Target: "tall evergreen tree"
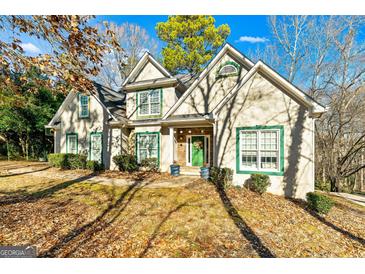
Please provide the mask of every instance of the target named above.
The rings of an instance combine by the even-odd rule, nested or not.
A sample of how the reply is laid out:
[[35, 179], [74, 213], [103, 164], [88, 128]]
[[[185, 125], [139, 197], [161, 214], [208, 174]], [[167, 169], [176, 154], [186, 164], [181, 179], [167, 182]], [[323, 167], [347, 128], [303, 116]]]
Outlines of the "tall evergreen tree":
[[215, 27], [215, 19], [211, 16], [205, 16], [201, 15], [197, 16], [178, 16], [169, 16], [167, 22], [161, 22], [156, 25], [157, 34], [159, 38], [167, 43], [167, 46], [163, 48], [162, 52], [163, 58], [163, 65], [170, 71], [175, 74], [181, 72], [188, 72], [194, 74], [199, 73], [202, 69], [211, 59], [217, 52], [220, 46], [223, 44], [230, 33], [229, 25], [225, 24]]

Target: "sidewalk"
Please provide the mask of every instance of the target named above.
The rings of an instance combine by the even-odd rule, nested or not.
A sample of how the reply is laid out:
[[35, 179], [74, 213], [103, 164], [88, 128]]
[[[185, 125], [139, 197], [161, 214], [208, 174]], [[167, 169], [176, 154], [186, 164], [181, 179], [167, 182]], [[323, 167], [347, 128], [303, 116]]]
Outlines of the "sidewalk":
[[337, 196], [342, 197], [352, 202], [360, 205], [365, 206], [365, 196], [354, 194], [333, 192], [330, 192], [330, 194]]

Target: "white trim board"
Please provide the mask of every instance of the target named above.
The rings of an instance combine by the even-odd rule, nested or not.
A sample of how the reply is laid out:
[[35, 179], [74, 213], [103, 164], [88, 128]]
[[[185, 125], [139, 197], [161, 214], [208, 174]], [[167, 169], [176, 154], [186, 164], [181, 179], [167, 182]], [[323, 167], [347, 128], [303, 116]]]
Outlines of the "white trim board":
[[198, 85], [208, 74], [215, 66], [227, 52], [230, 52], [234, 57], [238, 59], [250, 69], [254, 66], [254, 63], [229, 44], [228, 43], [224, 45], [224, 46], [219, 52], [207, 66], [200, 74], [199, 76], [190, 86], [183, 94], [181, 98], [175, 103], [163, 117], [162, 119], [164, 120], [168, 118], [171, 114], [175, 112], [177, 109], [185, 100]]

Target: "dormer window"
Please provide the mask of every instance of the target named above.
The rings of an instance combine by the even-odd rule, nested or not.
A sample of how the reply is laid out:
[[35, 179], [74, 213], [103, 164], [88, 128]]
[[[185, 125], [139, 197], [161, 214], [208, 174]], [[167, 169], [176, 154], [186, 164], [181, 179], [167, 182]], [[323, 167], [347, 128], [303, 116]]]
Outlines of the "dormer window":
[[222, 64], [218, 70], [217, 77], [224, 77], [238, 75], [239, 67], [239, 66], [237, 63], [233, 62], [227, 62], [223, 64]]
[[90, 104], [89, 96], [81, 94], [79, 96], [79, 117], [82, 118], [88, 118], [89, 116], [89, 102]]
[[138, 100], [138, 115], [141, 116], [157, 116], [161, 115], [161, 102], [162, 92], [159, 88], [158, 90], [154, 90], [144, 91], [138, 92], [137, 96]]

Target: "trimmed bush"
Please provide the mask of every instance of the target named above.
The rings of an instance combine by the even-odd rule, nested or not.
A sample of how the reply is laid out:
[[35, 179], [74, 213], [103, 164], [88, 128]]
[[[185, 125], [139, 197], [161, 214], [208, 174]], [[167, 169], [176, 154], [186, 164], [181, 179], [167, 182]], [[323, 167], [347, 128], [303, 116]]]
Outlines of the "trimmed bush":
[[67, 159], [69, 163], [70, 168], [73, 169], [85, 169], [86, 167], [87, 156], [82, 154], [68, 154], [68, 158]]
[[113, 161], [116, 165], [118, 167], [119, 171], [126, 171], [130, 172], [138, 170], [138, 166], [136, 158], [134, 155], [125, 154], [123, 155], [117, 155], [113, 157]]
[[49, 164], [53, 167], [59, 168], [66, 169], [70, 168], [69, 164], [67, 158], [68, 160], [68, 155], [63, 153], [54, 153], [52, 154], [48, 154], [48, 160]]
[[76, 154], [55, 153], [53, 154], [48, 154], [48, 161], [51, 166], [63, 169], [85, 169], [86, 167], [86, 161], [87, 157], [86, 155]]
[[211, 167], [210, 170], [210, 178], [209, 180], [217, 186], [222, 186], [220, 187], [226, 188], [232, 185], [233, 174], [233, 170], [229, 168], [223, 168], [215, 167]]
[[256, 192], [260, 194], [262, 194], [266, 192], [268, 187], [271, 185], [268, 175], [260, 174], [252, 174], [250, 178], [249, 187], [250, 190]]
[[86, 168], [90, 170], [94, 171], [94, 172], [103, 170], [104, 168], [103, 164], [99, 163], [98, 161], [92, 160], [88, 160], [86, 163]]
[[325, 195], [313, 192], [309, 192], [306, 196], [307, 197], [307, 201], [309, 208], [319, 213], [323, 214], [327, 214], [330, 210], [334, 204], [333, 200]]
[[156, 158], [146, 158], [141, 161], [141, 166], [145, 168], [146, 170], [151, 171], [157, 172], [159, 170], [158, 159]]

